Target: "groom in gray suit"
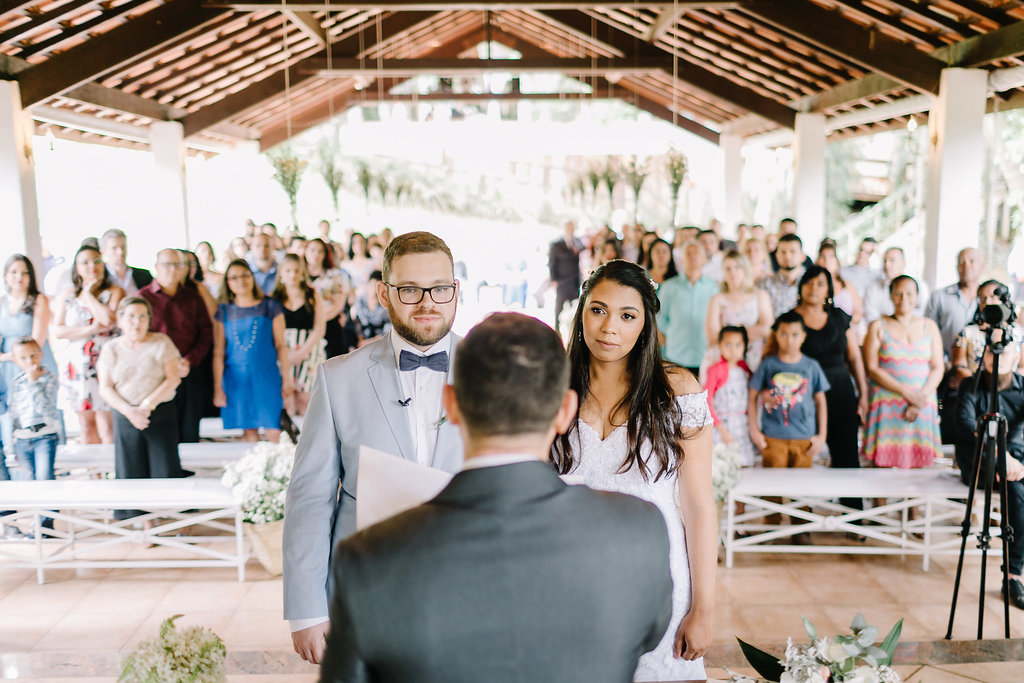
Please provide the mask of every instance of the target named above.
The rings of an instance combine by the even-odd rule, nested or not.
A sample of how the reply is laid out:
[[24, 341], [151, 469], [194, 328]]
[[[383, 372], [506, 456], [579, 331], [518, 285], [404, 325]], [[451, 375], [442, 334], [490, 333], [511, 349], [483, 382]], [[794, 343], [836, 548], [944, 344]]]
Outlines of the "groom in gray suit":
[[458, 300], [459, 283], [454, 278], [452, 254], [443, 240], [427, 232], [412, 232], [397, 237], [388, 245], [383, 258], [383, 282], [378, 283], [377, 297], [388, 311], [393, 331], [380, 340], [320, 366], [296, 450], [292, 477], [286, 500], [283, 546], [284, 615], [290, 622], [295, 650], [307, 661], [320, 664], [328, 622], [331, 555], [335, 544], [355, 532], [355, 506], [359, 448], [364, 445], [445, 471], [457, 472], [463, 460], [462, 441], [457, 429], [444, 418], [441, 389], [450, 382], [449, 363], [459, 339], [450, 332]]
[[534, 318], [510, 313], [493, 315], [474, 328], [460, 345], [454, 364], [454, 386], [444, 387], [448, 419], [458, 426], [465, 443], [466, 464], [443, 491], [430, 502], [377, 524], [340, 543], [335, 550], [331, 625], [320, 682], [447, 683], [565, 682], [624, 683], [631, 681], [640, 655], [656, 646], [670, 621], [671, 601], [668, 536], [663, 517], [654, 506], [633, 497], [564, 484], [547, 461], [553, 439], [575, 420], [577, 397], [568, 387], [569, 365], [558, 334]]

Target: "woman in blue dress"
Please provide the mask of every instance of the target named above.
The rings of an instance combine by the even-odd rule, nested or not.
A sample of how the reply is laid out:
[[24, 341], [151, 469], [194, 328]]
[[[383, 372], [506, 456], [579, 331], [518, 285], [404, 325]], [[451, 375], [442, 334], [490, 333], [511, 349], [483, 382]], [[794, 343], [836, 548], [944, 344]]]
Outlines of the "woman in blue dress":
[[240, 259], [231, 262], [226, 270], [220, 301], [215, 317], [213, 366], [214, 380], [214, 404], [221, 408], [222, 425], [227, 429], [244, 429], [244, 441], [258, 441], [261, 428], [266, 441], [276, 441], [279, 437], [283, 397], [289, 390], [290, 371], [285, 340], [285, 321], [281, 304], [263, 294], [256, 284], [248, 264]]
[[[57, 367], [48, 342], [48, 328], [51, 317], [48, 297], [39, 291], [33, 265], [27, 257], [21, 254], [12, 254], [4, 264], [3, 275], [5, 294], [0, 299], [0, 379], [5, 387], [10, 387], [14, 376], [21, 372], [13, 361], [12, 350], [15, 342], [23, 338], [34, 338], [43, 353], [42, 365], [57, 377]], [[9, 453], [13, 451], [13, 440], [10, 417], [4, 415], [0, 420], [3, 444]], [[0, 471], [4, 467], [0, 461]]]

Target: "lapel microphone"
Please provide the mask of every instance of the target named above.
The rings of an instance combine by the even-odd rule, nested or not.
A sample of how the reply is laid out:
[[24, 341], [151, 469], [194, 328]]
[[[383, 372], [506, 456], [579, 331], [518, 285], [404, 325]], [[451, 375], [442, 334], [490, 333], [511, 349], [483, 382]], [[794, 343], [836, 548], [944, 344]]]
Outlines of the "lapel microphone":
[[407, 407], [411, 404], [412, 398], [413, 397], [409, 397], [404, 400], [398, 400], [397, 403], [402, 407]]

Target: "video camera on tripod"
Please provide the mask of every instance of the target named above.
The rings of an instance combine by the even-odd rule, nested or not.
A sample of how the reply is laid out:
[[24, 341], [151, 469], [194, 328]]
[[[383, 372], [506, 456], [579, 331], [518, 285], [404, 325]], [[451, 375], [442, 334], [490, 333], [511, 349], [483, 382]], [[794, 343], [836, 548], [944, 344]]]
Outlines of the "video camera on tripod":
[[[992, 350], [993, 354], [999, 354], [1003, 352], [1006, 346], [1012, 338], [1012, 328], [1017, 318], [1016, 310], [1010, 298], [1009, 289], [1004, 285], [999, 285], [993, 292], [994, 296], [998, 297], [1001, 302], [984, 306], [980, 312], [980, 318], [988, 327], [986, 334], [986, 345]], [[1002, 332], [998, 340], [993, 338], [996, 329]]]

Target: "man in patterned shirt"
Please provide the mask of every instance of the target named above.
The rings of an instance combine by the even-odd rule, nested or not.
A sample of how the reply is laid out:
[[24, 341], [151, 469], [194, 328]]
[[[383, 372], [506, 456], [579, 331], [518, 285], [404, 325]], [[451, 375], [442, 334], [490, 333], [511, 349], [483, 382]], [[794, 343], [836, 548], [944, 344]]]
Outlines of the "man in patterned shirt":
[[806, 257], [803, 253], [801, 240], [796, 234], [786, 234], [780, 237], [776, 253], [778, 264], [778, 271], [765, 277], [757, 285], [769, 294], [774, 318], [795, 307], [797, 302], [797, 284], [805, 269], [803, 264]]

